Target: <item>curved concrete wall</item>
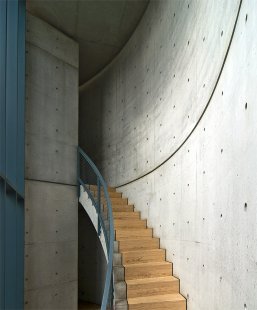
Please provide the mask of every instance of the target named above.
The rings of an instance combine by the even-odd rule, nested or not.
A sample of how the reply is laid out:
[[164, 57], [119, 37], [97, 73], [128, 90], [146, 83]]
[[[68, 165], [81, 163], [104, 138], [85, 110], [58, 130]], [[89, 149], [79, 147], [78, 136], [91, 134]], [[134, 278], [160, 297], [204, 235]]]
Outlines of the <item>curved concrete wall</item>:
[[[80, 127], [81, 145], [86, 149], [99, 165], [108, 182], [114, 185], [123, 184], [143, 175], [156, 167], [169, 157], [181, 144], [191, 131], [206, 106], [218, 77], [227, 50], [238, 9], [239, 1], [154, 1], [150, 4], [140, 25], [122, 52], [106, 72], [82, 89], [80, 99], [80, 115], [86, 115]], [[91, 141], [87, 134], [94, 128], [94, 135]]]
[[[94, 155], [110, 184], [118, 185], [131, 182], [119, 188], [142, 213], [142, 217], [148, 219], [148, 224], [161, 239], [161, 246], [167, 249], [167, 258], [174, 263], [174, 273], [181, 279], [181, 291], [188, 299], [188, 310], [215, 310], [219, 309], [242, 310], [257, 309], [257, 225], [256, 195], [257, 173], [256, 155], [257, 109], [255, 102], [257, 73], [257, 39], [255, 34], [257, 27], [257, 1], [244, 0], [241, 7], [239, 1], [200, 1], [194, 2], [182, 1], [152, 2], [138, 29], [120, 56], [104, 73], [81, 90], [80, 117], [84, 117], [80, 125], [80, 141], [86, 151]], [[81, 128], [94, 130], [93, 136], [87, 136]], [[172, 48], [174, 40], [178, 49], [173, 52]], [[147, 53], [147, 46], [152, 48], [152, 52]], [[237, 14], [240, 7], [238, 21]], [[205, 113], [201, 115], [207, 105]]]

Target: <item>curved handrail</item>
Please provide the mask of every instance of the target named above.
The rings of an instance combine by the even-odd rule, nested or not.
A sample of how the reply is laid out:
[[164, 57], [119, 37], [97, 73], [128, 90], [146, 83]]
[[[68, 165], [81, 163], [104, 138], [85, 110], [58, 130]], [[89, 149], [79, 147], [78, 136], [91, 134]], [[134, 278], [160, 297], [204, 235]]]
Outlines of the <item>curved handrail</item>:
[[[107, 254], [108, 258], [107, 269], [105, 284], [101, 307], [101, 310], [106, 310], [108, 305], [109, 299], [110, 297], [110, 306], [112, 307], [113, 292], [112, 281], [113, 256], [114, 238], [114, 230], [112, 210], [111, 203], [108, 192], [107, 185], [98, 169], [94, 163], [86, 153], [78, 146], [78, 183], [82, 185], [87, 192], [94, 205], [98, 215], [99, 220], [98, 223], [98, 234], [100, 234], [102, 228], [104, 234], [105, 240], [107, 247]], [[82, 162], [86, 163], [93, 172], [96, 178], [97, 192], [97, 199], [95, 199], [92, 193], [88, 187], [87, 189], [87, 181], [82, 174], [83, 167]], [[107, 207], [107, 218], [109, 226], [107, 230], [101, 209], [101, 185], [103, 188], [104, 196], [106, 201]], [[109, 229], [109, 235], [107, 234]]]

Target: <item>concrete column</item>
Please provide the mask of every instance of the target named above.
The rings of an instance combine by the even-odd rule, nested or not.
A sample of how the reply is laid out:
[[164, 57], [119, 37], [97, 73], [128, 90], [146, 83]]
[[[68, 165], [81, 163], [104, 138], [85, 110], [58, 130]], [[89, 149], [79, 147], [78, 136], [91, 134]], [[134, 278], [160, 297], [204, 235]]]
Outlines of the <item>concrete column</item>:
[[77, 274], [78, 222], [78, 202], [76, 184], [76, 155], [78, 140], [78, 44], [51, 26], [28, 13], [27, 18], [26, 56], [26, 164], [25, 175], [26, 179], [25, 220], [25, 309], [77, 309], [77, 288], [78, 278]]

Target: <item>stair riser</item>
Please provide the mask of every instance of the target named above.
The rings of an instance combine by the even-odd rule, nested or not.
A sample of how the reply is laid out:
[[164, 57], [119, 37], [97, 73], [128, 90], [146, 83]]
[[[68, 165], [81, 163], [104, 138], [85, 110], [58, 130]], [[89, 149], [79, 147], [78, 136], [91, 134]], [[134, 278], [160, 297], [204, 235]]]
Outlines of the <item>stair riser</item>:
[[120, 253], [115, 253], [114, 251], [113, 258], [113, 266], [121, 266], [122, 264], [122, 258]]
[[117, 310], [128, 310], [128, 307], [127, 300], [114, 300], [114, 309]]
[[[133, 212], [134, 210], [134, 206], [132, 205], [121, 205], [123, 204], [117, 205], [113, 205], [112, 203], [111, 208], [112, 206], [112, 211], [115, 212]], [[103, 210], [107, 210], [107, 205], [105, 202], [103, 205], [102, 203], [103, 209]]]
[[138, 219], [139, 221], [140, 217], [140, 213], [138, 212], [113, 212], [113, 217], [114, 219], [129, 220]]
[[126, 285], [125, 281], [119, 281], [121, 282], [116, 282], [114, 285], [114, 299], [117, 300], [127, 300], [127, 292]]
[[[117, 192], [109, 191], [108, 190], [109, 197], [112, 198], [122, 198], [122, 194]], [[98, 192], [96, 191], [92, 191], [92, 192], [94, 196], [94, 197], [98, 197]], [[105, 193], [101, 191], [101, 199], [104, 198], [105, 198]]]
[[153, 266], [148, 266], [140, 267], [131, 265], [126, 267], [125, 268], [125, 280], [135, 279], [144, 278], [148, 278], [169, 276], [172, 275], [172, 265], [155, 266], [153, 269]]
[[134, 220], [119, 220], [121, 219], [115, 220], [114, 218], [114, 225], [115, 229], [120, 229], [124, 228], [126, 229], [131, 228], [129, 229], [136, 228], [146, 228], [146, 221]]
[[[97, 185], [90, 185], [90, 187], [89, 187], [92, 192], [95, 191], [99, 190], [98, 189]], [[108, 189], [108, 192], [116, 192], [116, 189], [111, 187], [106, 188]], [[103, 188], [101, 188], [101, 192], [104, 193]]]
[[127, 294], [128, 298], [131, 298], [145, 296], [161, 295], [165, 294], [178, 293], [179, 291], [179, 281], [177, 280], [178, 281], [166, 282], [147, 283], [141, 284], [137, 284], [133, 285], [127, 284]]
[[113, 269], [113, 277], [114, 283], [120, 282], [125, 280], [125, 270], [123, 266], [114, 266]]
[[144, 229], [132, 230], [116, 229], [115, 233], [116, 237], [116, 240], [127, 240], [134, 239], [138, 238], [139, 239], [147, 237], [152, 237], [153, 231], [152, 233], [152, 229]]
[[152, 238], [148, 240], [144, 239], [140, 240], [141, 239], [131, 240], [125, 240], [119, 241], [119, 250], [120, 252], [137, 250], [154, 249], [158, 249], [159, 247], [159, 239], [155, 238]]
[[[112, 211], [115, 212], [133, 212], [134, 210], [134, 206], [132, 205], [112, 205]], [[104, 209], [105, 208], [108, 206], [104, 205]]]
[[[126, 198], [111, 198], [110, 196], [110, 201], [112, 205], [128, 205], [128, 199]], [[105, 197], [101, 197], [101, 203], [106, 204], [106, 200]], [[94, 196], [94, 198], [97, 202], [98, 197], [96, 196]]]
[[122, 253], [122, 262], [124, 265], [129, 264], [145, 263], [150, 262], [161, 262], [165, 260], [165, 251], [160, 249], [159, 250], [147, 251], [136, 251], [126, 252]]
[[161, 302], [161, 301], [157, 303], [149, 303], [143, 304], [129, 305], [129, 310], [186, 310], [186, 302], [184, 301], [167, 301]]
[[127, 205], [128, 203], [128, 199], [126, 198], [110, 198], [112, 204], [115, 205]]

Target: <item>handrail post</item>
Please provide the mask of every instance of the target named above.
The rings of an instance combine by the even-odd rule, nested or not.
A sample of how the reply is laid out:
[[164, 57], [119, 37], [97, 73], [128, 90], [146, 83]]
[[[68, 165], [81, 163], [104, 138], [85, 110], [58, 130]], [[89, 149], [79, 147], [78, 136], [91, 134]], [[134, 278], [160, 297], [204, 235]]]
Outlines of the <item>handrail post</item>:
[[100, 219], [99, 219], [101, 215], [101, 185], [98, 175], [97, 177], [97, 199], [98, 215], [98, 236], [100, 236], [101, 232], [101, 230]]
[[78, 147], [77, 154], [77, 186], [78, 184], [77, 192], [78, 198], [80, 194], [80, 183], [79, 181], [81, 177], [80, 168], [80, 154], [79, 149]]

